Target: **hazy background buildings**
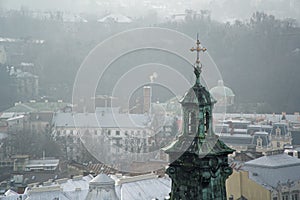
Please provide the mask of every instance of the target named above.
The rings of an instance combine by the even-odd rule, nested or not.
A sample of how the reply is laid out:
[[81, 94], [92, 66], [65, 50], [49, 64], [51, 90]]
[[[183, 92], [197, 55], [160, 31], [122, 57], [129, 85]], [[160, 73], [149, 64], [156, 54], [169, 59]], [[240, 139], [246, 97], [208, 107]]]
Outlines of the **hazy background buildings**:
[[[82, 1], [22, 1], [6, 1], [2, 0], [0, 4], [0, 27], [1, 91], [0, 101], [2, 110], [21, 100], [37, 100], [41, 97], [45, 97], [52, 101], [62, 99], [70, 102], [73, 83], [78, 68], [89, 51], [106, 38], [121, 31], [137, 27], [154, 26], [169, 28], [182, 32], [194, 38], [197, 31], [202, 42], [208, 49], [211, 55], [220, 70], [226, 85], [232, 89], [236, 95], [235, 100], [238, 112], [295, 112], [299, 107], [299, 94], [296, 89], [300, 83], [298, 76], [300, 70], [298, 66], [300, 58], [299, 2], [294, 0], [286, 1], [202, 1], [198, 3], [194, 1], [184, 1], [177, 3], [169, 1]], [[157, 52], [148, 52], [157, 61], [167, 60], [169, 65], [179, 70], [186, 64]], [[110, 85], [119, 75], [117, 71], [112, 71], [105, 79], [103, 84]], [[164, 92], [156, 90], [153, 97], [163, 102], [172, 96], [164, 96]], [[123, 68], [130, 69], [130, 56], [122, 61]], [[108, 94], [111, 89], [99, 87], [98, 94]], [[146, 60], [142, 51], [133, 57], [139, 57], [141, 63]], [[190, 76], [185, 70], [181, 70], [186, 77]], [[132, 6], [140, 8], [132, 13]], [[12, 72], [13, 67], [15, 74], [19, 72], [18, 79]], [[27, 94], [21, 96], [19, 91]], [[122, 63], [115, 63], [118, 67]]]

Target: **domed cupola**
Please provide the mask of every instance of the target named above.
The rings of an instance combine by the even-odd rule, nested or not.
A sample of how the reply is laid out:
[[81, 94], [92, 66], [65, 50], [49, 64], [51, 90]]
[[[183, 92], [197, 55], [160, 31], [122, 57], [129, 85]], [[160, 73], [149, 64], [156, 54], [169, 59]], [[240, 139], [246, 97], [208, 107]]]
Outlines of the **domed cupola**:
[[216, 106], [230, 106], [234, 104], [234, 99], [235, 95], [232, 90], [228, 87], [224, 86], [224, 84], [223, 80], [219, 80], [218, 83], [218, 85], [210, 89], [210, 92], [212, 96], [216, 99], [218, 103], [217, 102]]

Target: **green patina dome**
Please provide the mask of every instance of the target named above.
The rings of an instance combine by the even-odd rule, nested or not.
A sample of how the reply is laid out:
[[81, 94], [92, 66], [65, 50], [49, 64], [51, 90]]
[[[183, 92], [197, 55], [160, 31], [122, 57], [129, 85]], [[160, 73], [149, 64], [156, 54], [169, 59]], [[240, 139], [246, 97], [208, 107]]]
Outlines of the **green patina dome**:
[[212, 105], [212, 104], [216, 103], [216, 101], [210, 94], [206, 89], [206, 88], [201, 85], [199, 85], [195, 84], [193, 87], [188, 90], [188, 91], [180, 101], [180, 102], [182, 105], [187, 104], [197, 104], [200, 106]]

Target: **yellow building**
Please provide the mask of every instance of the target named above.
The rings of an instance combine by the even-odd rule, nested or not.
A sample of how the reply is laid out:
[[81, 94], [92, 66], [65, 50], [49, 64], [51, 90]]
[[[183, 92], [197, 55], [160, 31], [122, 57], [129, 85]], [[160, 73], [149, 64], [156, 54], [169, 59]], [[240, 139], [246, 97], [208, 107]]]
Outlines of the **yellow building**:
[[249, 172], [245, 171], [238, 171], [234, 170], [233, 174], [230, 176], [226, 183], [227, 192], [227, 196], [230, 200], [231, 197], [234, 200], [240, 199], [259, 200], [264, 200], [271, 199], [271, 193], [268, 189], [252, 180], [249, 177]]
[[242, 168], [238, 170], [234, 170], [233, 174], [228, 178], [226, 183], [227, 193], [227, 198], [230, 200], [300, 200], [300, 159], [283, 154], [278, 154], [276, 155], [268, 155], [245, 163]]

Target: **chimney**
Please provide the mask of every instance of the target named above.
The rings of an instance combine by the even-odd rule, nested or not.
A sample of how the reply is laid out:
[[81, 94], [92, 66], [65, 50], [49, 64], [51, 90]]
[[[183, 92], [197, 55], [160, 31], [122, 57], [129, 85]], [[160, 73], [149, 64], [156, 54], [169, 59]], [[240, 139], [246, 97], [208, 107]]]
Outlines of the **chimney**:
[[143, 89], [143, 96], [144, 100], [143, 109], [143, 113], [150, 113], [151, 109], [151, 95], [152, 97], [151, 91], [151, 87], [149, 86], [144, 86]]

